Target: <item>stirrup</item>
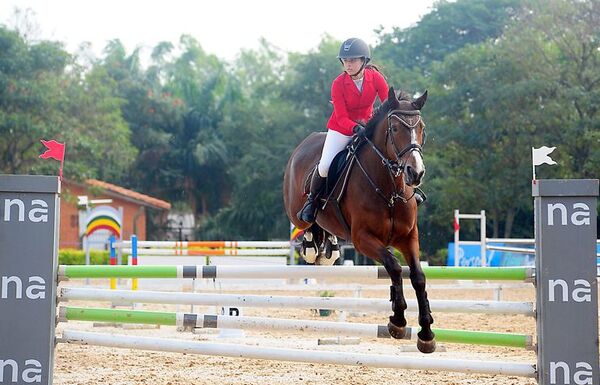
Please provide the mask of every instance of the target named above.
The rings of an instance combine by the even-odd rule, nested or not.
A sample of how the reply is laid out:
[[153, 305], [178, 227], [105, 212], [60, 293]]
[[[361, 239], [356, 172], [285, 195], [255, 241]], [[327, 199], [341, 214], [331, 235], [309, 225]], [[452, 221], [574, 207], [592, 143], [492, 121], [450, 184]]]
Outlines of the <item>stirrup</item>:
[[414, 190], [414, 195], [417, 206], [419, 206], [427, 200], [427, 196], [426, 195], [419, 187], [415, 187]]

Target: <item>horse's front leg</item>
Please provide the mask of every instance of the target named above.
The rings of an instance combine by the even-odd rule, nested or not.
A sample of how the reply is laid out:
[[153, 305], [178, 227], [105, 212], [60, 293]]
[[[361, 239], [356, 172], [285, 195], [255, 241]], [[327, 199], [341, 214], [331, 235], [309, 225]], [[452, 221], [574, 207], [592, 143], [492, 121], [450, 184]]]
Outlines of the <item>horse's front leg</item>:
[[319, 253], [319, 248], [317, 243], [311, 230], [307, 229], [304, 233], [300, 250], [300, 254], [306, 262], [310, 264], [315, 263]]
[[424, 353], [432, 353], [436, 350], [435, 335], [431, 329], [431, 325], [434, 321], [431, 312], [426, 290], [426, 279], [420, 264], [418, 236], [412, 238], [408, 243], [400, 246], [400, 248], [410, 268], [410, 279], [417, 298], [419, 314], [419, 324], [421, 329], [418, 333], [417, 346], [419, 350]]
[[330, 266], [334, 264], [336, 260], [340, 258], [340, 249], [337, 237], [333, 235], [326, 232], [325, 234], [324, 247], [324, 253], [317, 258], [316, 264]]
[[390, 288], [390, 300], [392, 304], [393, 315], [389, 317], [388, 330], [392, 338], [400, 339], [404, 338], [406, 333], [406, 324], [405, 311], [407, 307], [406, 301], [404, 297], [401, 277], [402, 269], [399, 263], [392, 253], [382, 244], [374, 238], [369, 238], [362, 233], [359, 241], [355, 240], [355, 247], [362, 253], [375, 260], [382, 262], [387, 272], [391, 279], [392, 284]]
[[385, 248], [383, 253], [382, 251], [382, 262], [391, 279], [390, 294], [390, 299], [392, 306], [393, 315], [389, 317], [388, 330], [392, 338], [401, 339], [405, 337], [407, 320], [406, 322], [405, 313], [407, 306], [403, 291], [401, 272], [402, 274], [402, 268], [398, 261], [390, 251]]

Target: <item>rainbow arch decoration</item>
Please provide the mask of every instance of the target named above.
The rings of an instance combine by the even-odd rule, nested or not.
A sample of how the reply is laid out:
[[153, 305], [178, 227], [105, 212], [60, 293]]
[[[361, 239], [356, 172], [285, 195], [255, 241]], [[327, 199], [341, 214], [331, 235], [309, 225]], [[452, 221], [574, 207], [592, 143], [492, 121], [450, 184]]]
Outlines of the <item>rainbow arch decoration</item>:
[[85, 231], [84, 235], [87, 236], [98, 230], [103, 229], [110, 231], [117, 238], [121, 238], [122, 220], [120, 214], [116, 209], [110, 206], [98, 206], [91, 210], [87, 218]]
[[290, 241], [300, 241], [299, 237], [303, 235], [304, 234], [304, 230], [301, 230], [296, 227], [293, 223], [290, 223]]

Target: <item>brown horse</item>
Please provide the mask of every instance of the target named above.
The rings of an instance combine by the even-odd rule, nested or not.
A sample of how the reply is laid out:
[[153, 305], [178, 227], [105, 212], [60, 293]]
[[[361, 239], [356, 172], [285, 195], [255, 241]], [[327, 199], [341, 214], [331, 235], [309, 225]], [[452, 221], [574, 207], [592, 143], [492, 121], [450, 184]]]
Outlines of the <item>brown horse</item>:
[[422, 147], [425, 127], [420, 112], [427, 98], [427, 92], [414, 101], [402, 93], [399, 98], [391, 87], [388, 98], [377, 110], [367, 124], [365, 138], [355, 138], [351, 144], [347, 164], [338, 182], [328, 193], [330, 198], [323, 200], [314, 225], [299, 220], [296, 215], [303, 205], [308, 189], [307, 183], [319, 160], [326, 133], [312, 133], [293, 152], [286, 167], [283, 190], [286, 212], [291, 221], [300, 229], [305, 229], [303, 252], [308, 262], [315, 262], [310, 247], [321, 259], [324, 247], [329, 257], [332, 242], [338, 244], [334, 236], [351, 240], [358, 251], [372, 259], [383, 264], [392, 281], [390, 298], [393, 315], [389, 317], [388, 330], [393, 338], [404, 338], [406, 331], [405, 311], [407, 307], [402, 288], [401, 265], [387, 247], [393, 247], [401, 251], [410, 269], [410, 279], [417, 298], [421, 330], [418, 334], [417, 346], [421, 352], [430, 353], [435, 350], [434, 334], [430, 328], [433, 322], [426, 291], [426, 280], [419, 261], [419, 240], [417, 222], [417, 207], [413, 189], [420, 184], [425, 171], [422, 155]]

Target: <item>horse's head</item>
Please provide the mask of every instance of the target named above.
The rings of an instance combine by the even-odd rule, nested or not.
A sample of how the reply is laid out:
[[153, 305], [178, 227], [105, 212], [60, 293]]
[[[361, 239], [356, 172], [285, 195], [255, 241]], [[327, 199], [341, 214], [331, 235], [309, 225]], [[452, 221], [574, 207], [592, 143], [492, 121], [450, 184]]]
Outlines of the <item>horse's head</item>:
[[422, 148], [425, 132], [425, 125], [420, 114], [421, 109], [425, 103], [427, 98], [427, 91], [421, 96], [414, 101], [401, 92], [399, 98], [395, 93], [394, 89], [390, 86], [388, 97], [387, 128], [385, 140], [385, 149], [386, 155], [389, 159], [397, 162], [399, 167], [398, 172], [404, 173], [404, 180], [407, 185], [416, 187], [420, 184], [425, 173], [425, 167], [422, 154]]

